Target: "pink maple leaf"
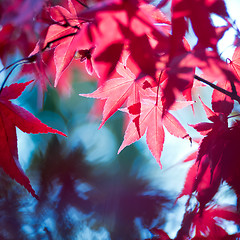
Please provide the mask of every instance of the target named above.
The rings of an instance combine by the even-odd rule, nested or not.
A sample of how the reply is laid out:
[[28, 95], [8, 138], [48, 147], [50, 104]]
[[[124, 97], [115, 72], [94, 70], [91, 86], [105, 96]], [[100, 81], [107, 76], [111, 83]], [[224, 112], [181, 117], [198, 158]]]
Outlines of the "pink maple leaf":
[[140, 103], [140, 97], [148, 93], [149, 93], [150, 89], [144, 89], [143, 86], [145, 80], [143, 79], [136, 80], [135, 74], [126, 66], [123, 63], [119, 62], [116, 68], [117, 73], [122, 77], [114, 78], [105, 82], [104, 84], [100, 86], [97, 90], [92, 93], [88, 94], [79, 94], [82, 96], [100, 99], [106, 99], [103, 112], [103, 116], [101, 124], [99, 128], [101, 128], [108, 119], [127, 101], [127, 106], [129, 106]]
[[[133, 118], [129, 124], [125, 132], [124, 139], [117, 153], [119, 153], [127, 146], [133, 143], [138, 140], [146, 133], [146, 138], [147, 144], [152, 154], [159, 164], [161, 168], [162, 166], [160, 160], [161, 155], [165, 138], [165, 134], [163, 126], [165, 126], [169, 133], [177, 137], [185, 138], [189, 135], [187, 133], [178, 120], [170, 113], [166, 111], [164, 118], [162, 117], [163, 111], [163, 105], [161, 100], [157, 97], [156, 101], [144, 99], [141, 103], [141, 112], [139, 116]], [[182, 108], [186, 106], [183, 102]], [[179, 106], [180, 109], [180, 103]]]

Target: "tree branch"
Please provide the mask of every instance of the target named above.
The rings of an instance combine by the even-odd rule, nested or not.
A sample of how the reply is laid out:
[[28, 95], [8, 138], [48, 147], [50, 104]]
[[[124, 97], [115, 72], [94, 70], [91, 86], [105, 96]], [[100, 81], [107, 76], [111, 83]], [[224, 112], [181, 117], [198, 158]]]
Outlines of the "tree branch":
[[77, 34], [77, 32], [73, 32], [73, 33], [68, 34], [60, 37], [49, 42], [47, 42], [46, 46], [39, 51], [43, 52], [48, 48], [50, 48], [51, 44], [55, 43], [56, 42], [65, 38], [73, 36]]
[[240, 97], [236, 94], [238, 93], [233, 92], [230, 92], [210, 82], [196, 75], [194, 75], [194, 77], [195, 79], [208, 85], [214, 89], [215, 89], [220, 92], [228, 96], [232, 99], [237, 101], [240, 105]]
[[75, 0], [84, 7], [87, 8], [89, 8], [88, 5], [87, 5], [84, 3], [78, 0]]
[[[0, 70], [0, 74], [5, 70], [9, 69], [9, 68], [13, 67], [10, 71], [7, 76], [4, 80], [0, 88], [0, 95], [9, 77], [13, 71], [17, 66], [29, 63], [34, 63], [32, 62], [36, 61], [37, 55], [39, 53], [37, 53], [33, 55], [29, 57], [28, 57], [18, 60], [4, 68]], [[56, 42], [65, 38], [73, 36], [77, 34], [77, 32], [76, 32], [66, 35], [62, 36], [47, 43], [45, 47], [40, 50], [39, 52], [43, 53], [46, 49], [50, 48], [51, 44], [52, 44]]]
[[1, 86], [0, 91], [0, 95], [9, 77], [16, 67], [25, 63], [28, 63], [26, 62], [19, 62], [21, 63], [17, 63], [10, 71], [4, 80]]

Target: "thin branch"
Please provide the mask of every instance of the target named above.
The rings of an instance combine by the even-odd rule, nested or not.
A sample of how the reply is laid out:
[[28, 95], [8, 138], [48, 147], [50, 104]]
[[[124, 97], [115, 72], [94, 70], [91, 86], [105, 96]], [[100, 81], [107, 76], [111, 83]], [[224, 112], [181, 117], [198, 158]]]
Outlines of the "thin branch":
[[[76, 32], [71, 33], [60, 37], [49, 42], [41, 49], [40, 48], [39, 53], [43, 53], [46, 49], [50, 48], [52, 44], [63, 39], [76, 35], [80, 29], [80, 27], [76, 25], [77, 26], [72, 26], [64, 15], [60, 12], [59, 12], [62, 16], [65, 23], [63, 24], [62, 24], [59, 22], [54, 22], [54, 24], [58, 24], [63, 27], [71, 27], [74, 29], [76, 29]], [[0, 70], [0, 74], [5, 70], [6, 70], [12, 67], [12, 68], [3, 82], [0, 89], [0, 94], [9, 77], [15, 68], [20, 65], [27, 63], [32, 63], [36, 61], [37, 55], [38, 53], [35, 54], [31, 56], [18, 60], [4, 68]], [[88, 6], [80, 1], [78, 0], [76, 0], [78, 3], [87, 8], [88, 8]]]
[[43, 227], [45, 228], [43, 229], [46, 233], [48, 237], [49, 240], [53, 240], [51, 232], [49, 231], [47, 227]]
[[234, 20], [228, 17], [228, 18], [225, 17], [223, 18], [228, 24], [229, 25], [236, 31], [239, 36], [240, 34], [240, 32], [236, 23], [236, 20]]
[[158, 79], [157, 88], [157, 92], [156, 101], [155, 105], [157, 106], [158, 105], [158, 101], [159, 95], [158, 97], [159, 93], [160, 86], [160, 82], [162, 75], [163, 71], [161, 71], [161, 72]]
[[79, 0], [74, 0], [76, 1], [84, 7], [87, 8], [89, 8], [88, 5], [87, 5]]
[[[10, 71], [5, 79], [2, 84], [0, 90], [0, 95], [2, 91], [2, 90], [8, 79], [11, 74], [16, 67], [23, 64], [31, 63], [35, 61], [37, 57], [37, 54], [35, 54], [29, 57], [18, 60], [4, 68], [0, 70], [0, 74], [5, 70], [9, 69], [9, 68], [13, 67]], [[73, 36], [77, 34], [77, 32], [75, 32], [58, 38], [51, 41], [47, 43], [45, 47], [40, 50], [39, 52], [43, 52], [53, 44], [53, 43], [68, 37]]]
[[[64, 24], [61, 24], [59, 20], [59, 23], [58, 21], [54, 21], [55, 23], [56, 24], [63, 27], [71, 27], [79, 30], [80, 28], [76, 25], [71, 25], [70, 23], [63, 13], [59, 10], [58, 11], [59, 13], [62, 17], [64, 21]], [[75, 20], [72, 18], [70, 19], [68, 20]]]
[[33, 55], [29, 57], [28, 57], [18, 60], [13, 63], [12, 63], [6, 67], [5, 67], [0, 70], [0, 74], [5, 70], [6, 70], [15, 65], [16, 64], [22, 63], [21, 64], [35, 61], [36, 57], [37, 56]]
[[73, 32], [75, 33], [71, 33], [67, 35], [65, 35], [63, 36], [53, 40], [47, 43], [45, 47], [42, 49], [41, 48], [41, 52], [44, 52], [48, 47], [49, 49], [52, 43], [53, 45], [53, 43], [68, 37], [73, 36], [77, 34], [77, 32]]
[[9, 77], [13, 71], [16, 67], [22, 64], [23, 64], [25, 63], [21, 62], [17, 64], [13, 67], [4, 80], [1, 86], [0, 93], [0, 95], [2, 91], [4, 87], [4, 86], [6, 83]]
[[236, 100], [240, 105], [240, 97], [234, 92], [230, 92], [210, 82], [196, 75], [194, 75], [194, 77], [195, 79], [208, 85], [214, 89], [215, 89], [220, 92], [230, 97], [230, 98]]
[[227, 119], [236, 117], [240, 116], [240, 114], [236, 114], [236, 115], [229, 116], [226, 118], [229, 118]]

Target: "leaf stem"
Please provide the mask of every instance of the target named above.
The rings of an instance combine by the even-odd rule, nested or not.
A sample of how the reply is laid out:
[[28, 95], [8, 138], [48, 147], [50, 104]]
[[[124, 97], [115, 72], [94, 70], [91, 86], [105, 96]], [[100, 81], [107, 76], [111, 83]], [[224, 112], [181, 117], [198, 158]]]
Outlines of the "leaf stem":
[[19, 63], [15, 65], [8, 74], [4, 80], [1, 86], [0, 93], [0, 95], [2, 91], [4, 87], [4, 86], [6, 83], [9, 77], [15, 68], [20, 65], [24, 63]]
[[47, 227], [43, 227], [45, 228], [43, 229], [46, 233], [48, 237], [49, 240], [53, 240], [51, 232], [49, 231]]
[[226, 118], [229, 118], [227, 119], [236, 117], [240, 116], [240, 114], [236, 114], [236, 115], [229, 116]]
[[[12, 67], [13, 67], [10, 71], [7, 76], [4, 80], [1, 86], [0, 90], [0, 94], [9, 77], [15, 68], [20, 65], [27, 63], [31, 63], [35, 61], [38, 53], [43, 53], [46, 49], [50, 48], [51, 44], [66, 38], [69, 37], [76, 35], [80, 29], [80, 27], [76, 25], [77, 26], [72, 26], [68, 21], [64, 15], [60, 12], [64, 20], [65, 24], [60, 24], [60, 22], [58, 23], [55, 22], [55, 24], [58, 24], [63, 27], [71, 27], [77, 30], [75, 31], [77, 32], [70, 33], [66, 35], [62, 36], [47, 43], [43, 48], [39, 50], [39, 52], [35, 54], [25, 58], [18, 60], [4, 68], [0, 70], [0, 74], [5, 70], [7, 70]], [[85, 7], [87, 8], [89, 7], [85, 4], [77, 0], [76, 1]]]
[[54, 44], [53, 43], [68, 37], [73, 36], [77, 34], [77, 32], [73, 32], [73, 33], [68, 34], [53, 40], [47, 43], [45, 47], [39, 51], [43, 52], [48, 48], [52, 45], [50, 44]]
[[155, 105], [157, 106], [158, 105], [159, 93], [160, 84], [160, 80], [162, 76], [163, 71], [161, 71], [161, 72], [158, 79], [157, 86], [157, 92], [156, 101]]
[[194, 75], [194, 77], [195, 79], [208, 85], [214, 89], [215, 89], [220, 92], [230, 97], [230, 98], [236, 100], [240, 105], [240, 98], [234, 90], [233, 88], [233, 92], [230, 92], [210, 82], [202, 78], [197, 75]]
[[[9, 77], [15, 68], [20, 65], [27, 63], [31, 63], [35, 61], [38, 53], [37, 53], [33, 55], [29, 57], [28, 57], [18, 60], [4, 68], [0, 70], [0, 74], [5, 70], [10, 69], [8, 68], [13, 67], [8, 74], [1, 86], [0, 90], [0, 94]], [[43, 52], [48, 48], [49, 48], [51, 44], [55, 42], [71, 36], [73, 36], [77, 34], [77, 32], [75, 32], [58, 38], [51, 41], [47, 43], [45, 47], [40, 50], [39, 52]]]
[[[28, 63], [30, 58], [28, 57], [26, 58], [25, 58], [18, 60], [11, 64], [6, 67], [5, 67], [0, 70], [0, 74], [5, 70], [9, 69], [10, 67], [14, 66], [14, 65], [27, 60]], [[23, 64], [22, 62], [21, 64]]]

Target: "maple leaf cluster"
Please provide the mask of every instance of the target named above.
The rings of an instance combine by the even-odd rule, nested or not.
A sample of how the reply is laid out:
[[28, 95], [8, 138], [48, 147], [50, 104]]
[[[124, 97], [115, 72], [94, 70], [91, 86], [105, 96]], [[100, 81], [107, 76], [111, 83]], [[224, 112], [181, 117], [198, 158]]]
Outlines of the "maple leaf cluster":
[[[192, 197], [196, 197], [198, 204], [191, 210], [187, 210], [177, 237], [181, 239], [188, 237], [195, 239], [228, 237], [228, 233], [218, 225], [215, 217], [233, 221], [239, 225], [239, 216], [236, 209], [228, 207], [212, 206], [211, 202], [221, 183], [225, 180], [240, 199], [238, 143], [240, 139], [240, 122], [236, 120], [232, 126], [229, 122], [234, 106], [234, 101], [240, 103], [240, 63], [239, 31], [229, 15], [223, 0], [171, 0], [171, 20], [161, 10], [169, 1], [161, 1], [155, 6], [144, 0], [129, 0], [84, 1], [76, 0], [60, 1], [56, 6], [54, 1], [41, 0], [36, 4], [31, 0], [10, 1], [7, 5], [5, 0], [0, 3], [1, 14], [0, 47], [0, 59], [5, 66], [3, 70], [10, 71], [0, 88], [0, 128], [1, 150], [0, 166], [13, 178], [27, 189], [33, 196], [37, 197], [30, 184], [29, 180], [23, 172], [18, 161], [16, 127], [27, 133], [53, 133], [64, 134], [45, 125], [24, 109], [14, 104], [9, 100], [18, 98], [30, 82], [13, 84], [8, 87], [4, 87], [12, 71], [18, 66], [22, 66], [18, 78], [31, 73], [39, 91], [40, 107], [48, 85], [55, 87], [62, 93], [71, 92], [71, 74], [73, 67], [86, 71], [90, 78], [98, 80], [98, 88], [93, 93], [81, 94], [81, 96], [103, 100], [103, 115], [100, 129], [110, 117], [118, 111], [124, 112], [128, 123], [119, 152], [145, 135], [148, 148], [161, 167], [160, 161], [165, 139], [165, 130], [175, 137], [191, 139], [187, 131], [173, 114], [174, 111], [191, 105], [194, 112], [194, 102], [192, 98], [192, 91], [199, 86], [196, 81], [201, 82], [213, 88], [211, 109], [201, 101], [209, 121], [190, 125], [202, 135], [198, 150], [194, 155], [195, 162], [189, 170], [184, 187], [178, 198], [188, 194], [187, 208]], [[226, 62], [220, 58], [217, 45], [225, 32], [232, 28], [236, 31], [235, 50], [233, 57]], [[18, 49], [24, 57], [7, 66], [8, 53], [15, 53]], [[185, 37], [191, 26], [198, 42], [191, 48]], [[214, 27], [211, 18], [212, 14], [218, 15], [226, 24], [220, 27]], [[153, 234], [158, 235], [160, 239], [168, 239], [167, 233], [155, 228]], [[196, 70], [201, 71], [202, 76], [196, 75]]]

